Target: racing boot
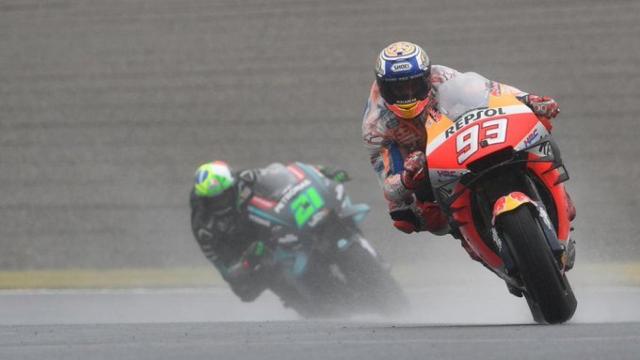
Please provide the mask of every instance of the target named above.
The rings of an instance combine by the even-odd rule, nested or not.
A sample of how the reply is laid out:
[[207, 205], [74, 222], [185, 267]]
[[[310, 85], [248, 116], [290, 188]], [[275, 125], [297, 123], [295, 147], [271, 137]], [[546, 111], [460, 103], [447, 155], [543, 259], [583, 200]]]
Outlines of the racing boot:
[[508, 283], [506, 283], [508, 290], [511, 294], [517, 297], [523, 297], [523, 291], [518, 288]]
[[[569, 271], [573, 268], [575, 261], [575, 240], [572, 238], [570, 238], [567, 245], [564, 256], [565, 271]], [[568, 192], [567, 193], [565, 189], [565, 196], [566, 194], [568, 216], [571, 223], [575, 219], [576, 215], [576, 209], [574, 204]], [[571, 227], [572, 232], [574, 227]]]
[[572, 200], [570, 196], [566, 191], [565, 189], [565, 193], [567, 204], [567, 209], [568, 213], [569, 221], [573, 221], [575, 219], [576, 215], [576, 209]]
[[576, 252], [575, 251], [575, 241], [571, 238], [568, 242], [565, 252], [563, 260], [565, 265], [565, 271], [568, 271], [572, 269], [574, 265]]

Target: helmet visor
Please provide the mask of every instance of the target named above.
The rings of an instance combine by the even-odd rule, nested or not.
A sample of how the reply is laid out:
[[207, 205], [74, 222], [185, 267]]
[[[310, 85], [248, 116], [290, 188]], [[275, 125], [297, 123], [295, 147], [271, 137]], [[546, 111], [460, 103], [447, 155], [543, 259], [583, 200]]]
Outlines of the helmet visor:
[[382, 79], [378, 78], [378, 82], [381, 94], [387, 103], [392, 104], [410, 104], [427, 98], [430, 88], [430, 84], [428, 80], [428, 75], [421, 75], [413, 78], [394, 80]]
[[207, 210], [216, 213], [221, 212], [225, 212], [229, 210], [234, 209], [236, 205], [236, 193], [235, 188], [236, 187], [232, 186], [221, 193], [215, 196], [211, 197], [204, 197], [204, 202]]

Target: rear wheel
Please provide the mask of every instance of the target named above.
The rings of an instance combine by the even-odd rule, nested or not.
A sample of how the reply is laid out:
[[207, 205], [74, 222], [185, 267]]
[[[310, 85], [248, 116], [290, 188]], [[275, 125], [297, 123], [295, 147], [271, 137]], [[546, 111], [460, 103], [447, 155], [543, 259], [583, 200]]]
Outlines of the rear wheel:
[[499, 216], [498, 221], [505, 241], [515, 262], [526, 289], [525, 295], [535, 321], [553, 324], [565, 322], [573, 316], [577, 306], [577, 302], [566, 276], [562, 273], [558, 264], [553, 255], [533, 209], [528, 206], [521, 206], [517, 209]]

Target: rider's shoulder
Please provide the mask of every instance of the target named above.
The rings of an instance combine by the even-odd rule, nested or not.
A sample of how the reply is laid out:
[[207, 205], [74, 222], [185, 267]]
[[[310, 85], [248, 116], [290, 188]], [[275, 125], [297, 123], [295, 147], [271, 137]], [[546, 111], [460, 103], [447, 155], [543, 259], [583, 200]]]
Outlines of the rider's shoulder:
[[370, 91], [369, 96], [366, 103], [363, 114], [363, 122], [371, 121], [371, 119], [376, 117], [378, 112], [384, 108], [384, 102], [381, 96], [377, 83], [374, 81], [371, 87]]

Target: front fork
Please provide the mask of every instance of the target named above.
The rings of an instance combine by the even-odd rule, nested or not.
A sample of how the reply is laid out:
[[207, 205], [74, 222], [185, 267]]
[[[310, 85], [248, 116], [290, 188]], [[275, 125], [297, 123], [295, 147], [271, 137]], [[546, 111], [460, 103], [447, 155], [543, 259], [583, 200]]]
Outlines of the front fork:
[[535, 211], [538, 219], [542, 220], [540, 224], [548, 244], [561, 270], [566, 269], [566, 248], [559, 240], [553, 225], [545, 208], [522, 192], [515, 191], [501, 197], [495, 202], [493, 207], [492, 224], [493, 228], [492, 232], [493, 238], [497, 246], [500, 251], [500, 255], [509, 271], [512, 271], [514, 264], [509, 253], [501, 243], [500, 237], [495, 229], [496, 219], [500, 216], [512, 211], [522, 206], [528, 206]]

